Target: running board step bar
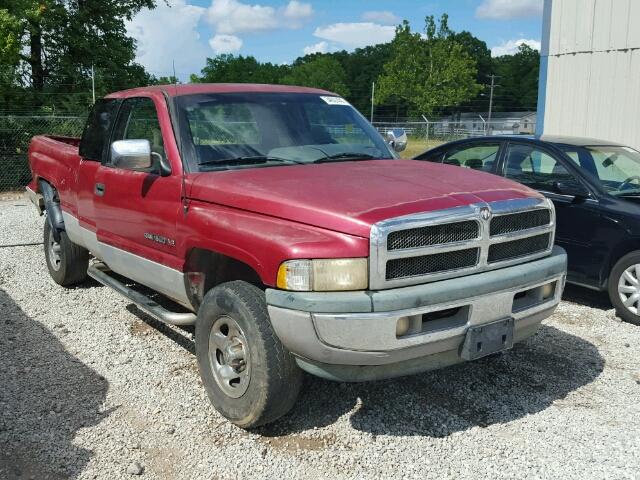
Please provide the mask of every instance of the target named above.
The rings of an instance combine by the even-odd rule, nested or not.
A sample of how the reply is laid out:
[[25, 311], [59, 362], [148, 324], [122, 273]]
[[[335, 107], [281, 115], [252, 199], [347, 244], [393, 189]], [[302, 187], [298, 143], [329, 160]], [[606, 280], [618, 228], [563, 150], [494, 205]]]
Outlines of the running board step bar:
[[166, 324], [182, 326], [189, 325], [194, 325], [196, 321], [196, 315], [193, 313], [181, 313], [169, 311], [150, 298], [132, 289], [110, 275], [110, 272], [106, 266], [102, 264], [96, 264], [89, 267], [87, 271], [88, 275], [100, 283], [114, 290], [129, 300], [142, 310], [156, 319]]

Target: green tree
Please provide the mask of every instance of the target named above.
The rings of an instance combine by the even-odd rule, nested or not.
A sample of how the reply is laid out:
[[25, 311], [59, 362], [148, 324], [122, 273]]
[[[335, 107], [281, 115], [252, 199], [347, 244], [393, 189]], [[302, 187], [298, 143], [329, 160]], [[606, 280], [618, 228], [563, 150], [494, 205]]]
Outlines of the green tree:
[[222, 54], [212, 58], [207, 58], [206, 65], [202, 70], [200, 76], [194, 75], [191, 76], [191, 81], [195, 83], [200, 83], [204, 82], [211, 83], [281, 83], [282, 77], [288, 73], [290, 67], [285, 65], [275, 65], [271, 63], [260, 63], [255, 57], [229, 54]]
[[522, 44], [515, 55], [505, 55], [493, 59], [495, 73], [500, 77], [498, 81], [500, 85], [496, 90], [494, 101], [497, 111], [522, 110], [535, 110], [537, 102], [540, 56], [538, 51], [533, 49], [526, 44]]
[[384, 64], [388, 61], [391, 56], [391, 43], [384, 43], [357, 49], [352, 52], [341, 51], [331, 54], [334, 58], [340, 62], [344, 69], [346, 74], [346, 84], [349, 91], [348, 100], [357, 108], [363, 112], [367, 112], [370, 108], [372, 83], [383, 73]]
[[99, 95], [114, 90], [146, 83], [150, 79], [143, 67], [135, 63], [135, 41], [126, 35], [125, 20], [130, 19], [143, 8], [155, 8], [155, 0], [5, 0], [0, 15], [0, 30], [10, 32], [9, 36], [0, 40], [0, 49], [5, 70], [13, 73], [12, 85], [23, 89], [33, 107], [54, 106], [58, 108], [79, 108], [91, 101], [90, 78], [92, 66], [97, 73], [96, 89]]
[[170, 76], [161, 76], [159, 77], [151, 76], [149, 82], [150, 85], [165, 85], [180, 84], [181, 82], [178, 78], [172, 75]]
[[349, 96], [349, 91], [346, 80], [347, 76], [344, 69], [338, 60], [330, 56], [323, 55], [310, 58], [305, 56], [309, 60], [304, 60], [294, 65], [288, 74], [283, 77], [281, 83], [319, 88], [331, 91], [344, 96]]
[[456, 106], [475, 97], [481, 88], [476, 79], [477, 71], [476, 62], [466, 50], [464, 46], [453, 39], [453, 33], [448, 26], [448, 18], [446, 14], [441, 17], [438, 26], [432, 16], [425, 17], [425, 36], [411, 32], [409, 22], [405, 20], [396, 30], [396, 35], [391, 44], [391, 57], [384, 67], [384, 71], [378, 81], [379, 87], [375, 102], [382, 103], [392, 100], [404, 101], [411, 105], [413, 112], [431, 115], [437, 108]]

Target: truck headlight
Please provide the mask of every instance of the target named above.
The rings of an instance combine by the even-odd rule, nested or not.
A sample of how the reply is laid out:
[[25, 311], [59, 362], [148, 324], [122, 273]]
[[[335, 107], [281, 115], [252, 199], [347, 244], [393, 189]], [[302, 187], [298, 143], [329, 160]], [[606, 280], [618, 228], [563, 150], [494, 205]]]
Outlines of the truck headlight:
[[326, 259], [304, 260], [292, 260], [283, 262], [279, 268], [277, 278], [277, 287], [285, 290], [302, 291], [334, 291], [363, 290], [368, 287], [368, 260], [364, 258], [354, 258], [352, 259]]

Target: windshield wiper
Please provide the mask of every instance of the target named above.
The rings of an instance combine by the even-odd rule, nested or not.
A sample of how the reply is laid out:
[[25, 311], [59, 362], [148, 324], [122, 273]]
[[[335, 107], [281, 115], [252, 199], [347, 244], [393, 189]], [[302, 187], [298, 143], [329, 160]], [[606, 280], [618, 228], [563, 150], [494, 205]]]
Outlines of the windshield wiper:
[[377, 156], [366, 153], [358, 153], [345, 152], [337, 154], [329, 155], [314, 161], [313, 163], [322, 163], [344, 161], [371, 160], [379, 158]]
[[241, 165], [262, 164], [271, 162], [288, 163], [300, 164], [305, 163], [298, 161], [284, 158], [265, 155], [258, 155], [254, 156], [243, 156], [224, 159], [214, 159], [203, 161], [198, 163], [198, 166], [207, 165], [228, 166]]

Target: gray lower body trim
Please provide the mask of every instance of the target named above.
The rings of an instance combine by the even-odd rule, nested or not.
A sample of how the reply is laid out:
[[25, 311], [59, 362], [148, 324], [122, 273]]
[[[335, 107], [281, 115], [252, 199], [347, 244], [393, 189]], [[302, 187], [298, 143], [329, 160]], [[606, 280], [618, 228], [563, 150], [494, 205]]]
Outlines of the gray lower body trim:
[[40, 194], [35, 192], [28, 186], [25, 188], [27, 197], [36, 208], [39, 215], [43, 215], [44, 211], [44, 203], [43, 196]]
[[[297, 357], [296, 362], [302, 369], [309, 373], [329, 380], [347, 382], [357, 382], [378, 380], [416, 374], [449, 366], [464, 362], [459, 353], [459, 349], [453, 348], [444, 351], [419, 357], [399, 361], [395, 363], [380, 365], [337, 365], [318, 362], [303, 358]], [[548, 312], [537, 315], [541, 319], [531, 318], [527, 325], [521, 324], [516, 331], [514, 337], [514, 342], [522, 341], [531, 336], [538, 330], [541, 320], [552, 313]]]
[[441, 303], [455, 302], [469, 297], [470, 292], [475, 296], [480, 296], [497, 291], [510, 289], [515, 285], [538, 283], [552, 276], [566, 273], [567, 259], [565, 251], [559, 247], [555, 247], [550, 255], [541, 259], [501, 269], [427, 284], [377, 291], [335, 292], [295, 292], [272, 289], [266, 289], [267, 303], [272, 306], [315, 313], [386, 312], [411, 307], [421, 307]]
[[[543, 319], [551, 315], [560, 302], [566, 275], [566, 254], [558, 248], [551, 257], [516, 266], [463, 278], [380, 292], [354, 292], [353, 302], [345, 301], [345, 296], [338, 296], [338, 308], [344, 310], [351, 307], [364, 305], [362, 294], [370, 299], [367, 310], [335, 313], [334, 293], [314, 294], [312, 303], [307, 295], [287, 300], [296, 304], [311, 305], [318, 311], [293, 309], [271, 304], [269, 300], [274, 298], [283, 299], [280, 295], [267, 295], [270, 318], [276, 333], [284, 345], [296, 356], [301, 367], [311, 373], [331, 379], [347, 381], [369, 380], [409, 374], [440, 367], [463, 361], [459, 353], [469, 327], [481, 325], [509, 317], [514, 319], [514, 341], [521, 341], [534, 333]], [[417, 325], [415, 333], [398, 335], [396, 329], [400, 318], [406, 318], [411, 325]], [[431, 317], [436, 312], [444, 315]]]
[[99, 241], [95, 233], [79, 225], [78, 219], [67, 212], [63, 212], [66, 233], [73, 242], [86, 248], [97, 258], [105, 263], [112, 271], [146, 286], [164, 295], [186, 307], [191, 309], [192, 307], [187, 295], [183, 272], [174, 269]]

